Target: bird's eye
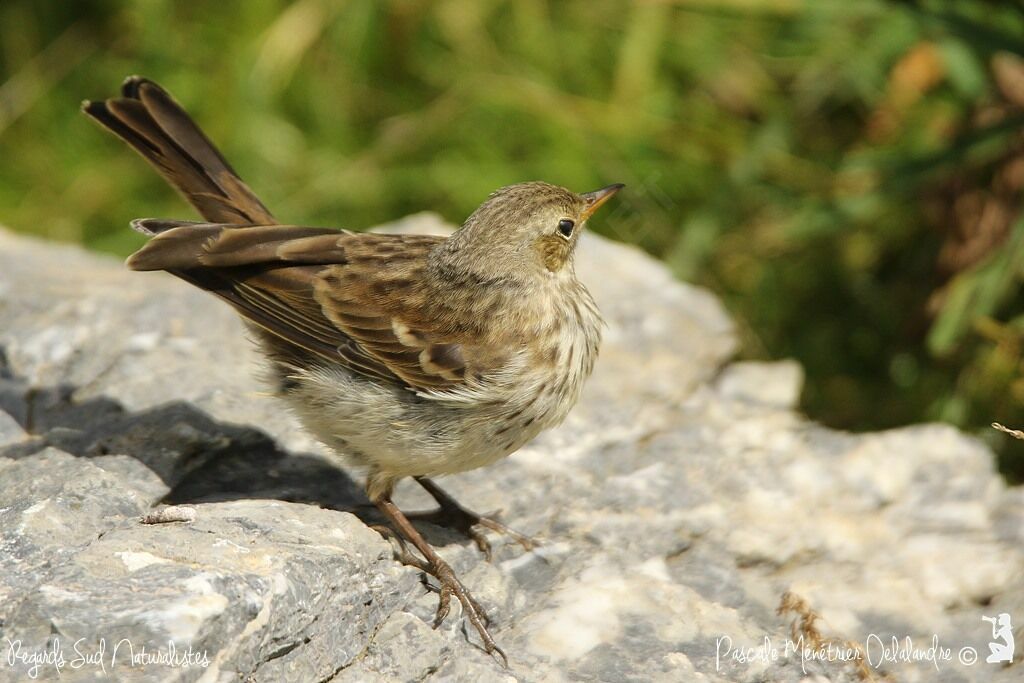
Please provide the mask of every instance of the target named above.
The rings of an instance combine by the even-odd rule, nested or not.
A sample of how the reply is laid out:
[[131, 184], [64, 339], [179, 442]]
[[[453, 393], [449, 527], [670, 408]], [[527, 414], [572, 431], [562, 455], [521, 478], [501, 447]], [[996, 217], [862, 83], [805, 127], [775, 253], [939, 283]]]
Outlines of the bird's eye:
[[567, 219], [563, 219], [559, 221], [558, 226], [559, 233], [565, 238], [569, 238], [572, 236], [575, 225], [574, 221]]

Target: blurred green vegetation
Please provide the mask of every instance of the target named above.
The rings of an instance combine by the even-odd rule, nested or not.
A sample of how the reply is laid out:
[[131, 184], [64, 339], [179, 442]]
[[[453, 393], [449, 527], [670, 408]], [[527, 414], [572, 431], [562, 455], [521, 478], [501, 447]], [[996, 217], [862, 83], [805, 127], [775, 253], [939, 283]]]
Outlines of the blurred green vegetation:
[[160, 81], [191, 111], [271, 209], [291, 222], [361, 228], [429, 207], [457, 223], [497, 186], [537, 178], [584, 190], [618, 181], [629, 185], [617, 208], [594, 219], [593, 229], [636, 244], [665, 260], [678, 275], [719, 292], [741, 324], [746, 357], [796, 357], [809, 372], [803, 406], [814, 418], [857, 431], [937, 418], [970, 429], [998, 448], [1003, 471], [1014, 481], [1024, 480], [1024, 446], [987, 427], [993, 421], [1024, 427], [1024, 302], [1019, 285], [1024, 269], [1024, 133], [1024, 5], [984, 0], [652, 0], [644, 2], [525, 0], [315, 0], [215, 3], [5, 0], [0, 9], [0, 221], [16, 229], [124, 255], [139, 244], [126, 222], [137, 216], [188, 216], [190, 212], [138, 158], [78, 114], [79, 100], [112, 95], [125, 75], [139, 72]]

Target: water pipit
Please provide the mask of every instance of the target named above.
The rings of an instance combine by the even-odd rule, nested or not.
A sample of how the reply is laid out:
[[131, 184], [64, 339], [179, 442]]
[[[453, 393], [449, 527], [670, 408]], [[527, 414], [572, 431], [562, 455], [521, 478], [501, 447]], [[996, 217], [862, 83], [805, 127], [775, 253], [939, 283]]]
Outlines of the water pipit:
[[446, 562], [430, 546], [391, 499], [395, 483], [404, 477], [414, 477], [441, 505], [435, 516], [469, 532], [477, 523], [504, 533], [511, 530], [461, 507], [428, 478], [485, 466], [515, 451], [545, 429], [560, 423], [576, 402], [598, 354], [602, 321], [592, 297], [574, 275], [573, 256], [585, 220], [623, 186], [615, 185], [580, 194], [541, 181], [516, 184], [494, 191], [452, 236], [370, 234], [279, 224], [186, 113], [158, 84], [132, 76], [122, 86], [122, 97], [82, 105], [85, 112], [141, 153], [197, 210], [205, 221], [142, 219], [131, 224], [151, 239], [126, 262], [134, 270], [165, 270], [225, 300], [248, 322], [269, 363], [276, 390], [314, 436], [366, 472], [368, 497], [425, 560], [406, 558], [438, 579], [441, 594], [435, 625], [445, 618], [453, 594], [482, 639], [486, 651], [504, 656], [488, 632], [486, 615]]

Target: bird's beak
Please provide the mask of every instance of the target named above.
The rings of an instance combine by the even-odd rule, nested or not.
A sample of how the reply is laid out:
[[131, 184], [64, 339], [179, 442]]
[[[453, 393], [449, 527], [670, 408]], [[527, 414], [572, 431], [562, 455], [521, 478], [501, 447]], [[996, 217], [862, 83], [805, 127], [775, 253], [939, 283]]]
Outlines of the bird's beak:
[[603, 204], [621, 189], [625, 186], [621, 183], [617, 183], [594, 191], [583, 193], [580, 196], [585, 200], [585, 206], [582, 213], [582, 219], [586, 220]]

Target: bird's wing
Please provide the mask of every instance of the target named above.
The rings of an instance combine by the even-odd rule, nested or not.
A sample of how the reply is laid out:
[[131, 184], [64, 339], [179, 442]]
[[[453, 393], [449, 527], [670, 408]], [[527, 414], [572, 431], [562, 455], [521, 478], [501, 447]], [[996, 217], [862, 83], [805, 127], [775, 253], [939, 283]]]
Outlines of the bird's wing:
[[423, 287], [428, 252], [445, 238], [430, 236], [356, 234], [327, 229], [277, 225], [243, 226], [148, 219], [133, 222], [133, 227], [154, 237], [127, 262], [135, 270], [170, 270], [232, 304], [242, 316], [279, 339], [360, 374], [422, 392], [443, 391], [460, 388], [467, 379], [467, 341], [429, 316], [429, 294]]

